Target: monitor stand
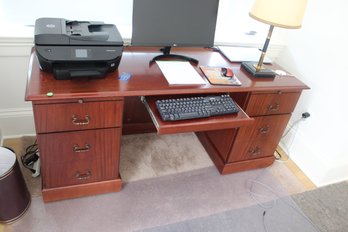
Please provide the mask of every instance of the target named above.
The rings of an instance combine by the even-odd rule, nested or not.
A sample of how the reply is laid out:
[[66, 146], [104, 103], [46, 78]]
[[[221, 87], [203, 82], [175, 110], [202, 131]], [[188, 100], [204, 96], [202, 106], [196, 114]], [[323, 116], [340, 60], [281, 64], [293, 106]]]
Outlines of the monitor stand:
[[159, 50], [163, 52], [163, 55], [159, 55], [153, 58], [150, 62], [151, 63], [157, 60], [163, 60], [167, 59], [172, 60], [181, 60], [188, 61], [196, 65], [199, 63], [198, 60], [194, 59], [194, 58], [182, 55], [174, 54], [170, 54], [171, 46], [166, 46], [162, 48]]

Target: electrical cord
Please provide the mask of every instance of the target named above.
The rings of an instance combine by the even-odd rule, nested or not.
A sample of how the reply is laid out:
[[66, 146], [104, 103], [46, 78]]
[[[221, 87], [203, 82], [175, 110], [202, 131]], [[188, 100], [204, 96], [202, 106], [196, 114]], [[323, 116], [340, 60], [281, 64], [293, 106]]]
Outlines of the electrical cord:
[[265, 232], [269, 232], [266, 226], [265, 219], [266, 211], [264, 211], [262, 217], [263, 225]]
[[283, 161], [281, 160], [282, 156], [282, 155], [278, 150], [277, 148], [276, 151], [274, 155], [275, 156], [275, 160], [279, 161]]
[[291, 130], [301, 121], [305, 118], [302, 117], [301, 118], [297, 120], [292, 124], [290, 128], [288, 128], [288, 130], [283, 134], [281, 138], [282, 138], [286, 137]]
[[[310, 219], [299, 209], [295, 207], [295, 206], [288, 203], [275, 191], [269, 186], [258, 180], [257, 180], [261, 175], [260, 173], [260, 176], [255, 179], [247, 179], [246, 182], [246, 186], [248, 182], [249, 184], [250, 182], [249, 194], [253, 200], [257, 203], [257, 205], [263, 209], [262, 218], [263, 227], [265, 232], [269, 232], [269, 230], [266, 224], [266, 220], [267, 210], [271, 210], [278, 202], [281, 202], [288, 206], [292, 209], [307, 221], [316, 230], [314, 231], [320, 232]], [[271, 193], [269, 194], [271, 194], [276, 197], [273, 201], [272, 199], [272, 205], [268, 206], [260, 201], [257, 197], [265, 197], [270, 195], [268, 194], [266, 195], [253, 192], [254, 184], [257, 184], [263, 187]]]
[[35, 173], [35, 168], [34, 170], [33, 165], [39, 158], [38, 151], [38, 147], [37, 140], [35, 140], [35, 142], [27, 147], [24, 155], [22, 156], [21, 157], [21, 161], [24, 167], [30, 170], [31, 172]]
[[[290, 149], [291, 147], [297, 132], [297, 130], [295, 130], [295, 133], [292, 140], [291, 141], [289, 146], [288, 146], [284, 144], [285, 148], [286, 148], [287, 152], [286, 152], [288, 156], [287, 157], [285, 160], [282, 160], [282, 154], [277, 150], [276, 149], [277, 156], [275, 156], [276, 161], [285, 162], [287, 162], [290, 158]], [[302, 117], [294, 122], [286, 131], [282, 136], [281, 139], [285, 138], [294, 127], [300, 122], [309, 116], [304, 117], [302, 114]]]

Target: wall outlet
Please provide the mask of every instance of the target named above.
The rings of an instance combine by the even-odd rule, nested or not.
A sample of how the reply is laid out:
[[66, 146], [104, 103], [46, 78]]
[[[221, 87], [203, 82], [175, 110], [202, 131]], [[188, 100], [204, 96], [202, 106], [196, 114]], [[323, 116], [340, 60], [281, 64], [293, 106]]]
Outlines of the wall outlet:
[[308, 112], [304, 112], [303, 114], [302, 112], [302, 118], [306, 119], [306, 118], [310, 117], [310, 114]]

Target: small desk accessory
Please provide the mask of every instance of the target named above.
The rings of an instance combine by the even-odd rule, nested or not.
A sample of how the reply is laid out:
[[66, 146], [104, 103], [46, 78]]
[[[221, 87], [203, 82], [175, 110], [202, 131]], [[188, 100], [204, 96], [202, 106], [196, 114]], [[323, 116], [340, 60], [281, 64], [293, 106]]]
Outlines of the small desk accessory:
[[239, 86], [242, 84], [233, 72], [231, 68], [221, 67], [213, 67], [201, 66], [200, 68], [210, 83], [214, 85], [228, 85]]

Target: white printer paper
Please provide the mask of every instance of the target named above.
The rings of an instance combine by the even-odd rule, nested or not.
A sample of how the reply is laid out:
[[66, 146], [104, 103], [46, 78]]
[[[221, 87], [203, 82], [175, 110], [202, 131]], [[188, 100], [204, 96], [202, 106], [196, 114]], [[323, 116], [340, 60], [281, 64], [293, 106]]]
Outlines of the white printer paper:
[[157, 64], [160, 68], [163, 74], [167, 80], [169, 84], [174, 84], [172, 85], [179, 84], [187, 85], [194, 84], [207, 84], [204, 80], [199, 74], [192, 66], [189, 62], [183, 61], [156, 61]]
[[[240, 62], [247, 61], [258, 62], [261, 54], [261, 52], [259, 49], [251, 47], [236, 47], [222, 46], [218, 46], [219, 50], [228, 58], [230, 62]], [[271, 60], [266, 56], [263, 63], [271, 63]]]

